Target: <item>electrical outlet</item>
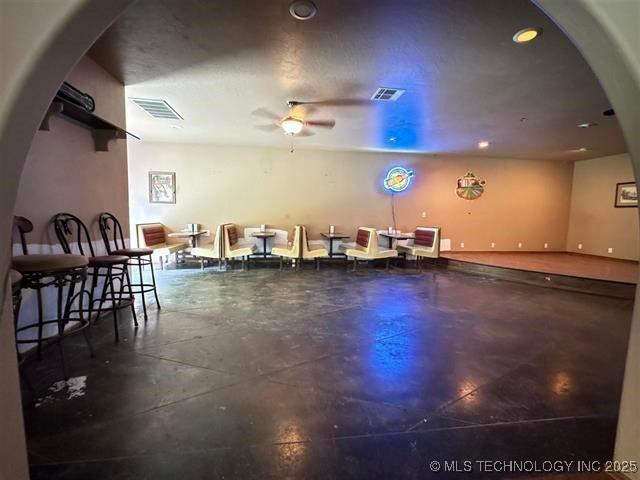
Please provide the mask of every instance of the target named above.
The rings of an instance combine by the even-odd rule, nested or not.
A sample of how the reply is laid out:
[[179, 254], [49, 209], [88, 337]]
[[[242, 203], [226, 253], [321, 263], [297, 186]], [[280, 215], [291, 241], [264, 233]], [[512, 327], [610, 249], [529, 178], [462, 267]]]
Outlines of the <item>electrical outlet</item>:
[[464, 248], [465, 246], [464, 242], [461, 242], [460, 244], [460, 248]]
[[519, 241], [518, 246], [519, 249], [522, 248], [522, 243], [520, 242]]
[[579, 242], [577, 246], [578, 250], [581, 250], [583, 247], [584, 246], [580, 243]]
[[427, 214], [426, 215], [426, 211], [422, 211], [421, 213], [421, 217], [424, 218], [426, 218]]
[[608, 248], [608, 253], [611, 254], [613, 253], [613, 248], [611, 247]]
[[495, 248], [495, 243], [493, 242], [491, 242], [491, 248]]
[[548, 249], [548, 243], [544, 243], [544, 249]]

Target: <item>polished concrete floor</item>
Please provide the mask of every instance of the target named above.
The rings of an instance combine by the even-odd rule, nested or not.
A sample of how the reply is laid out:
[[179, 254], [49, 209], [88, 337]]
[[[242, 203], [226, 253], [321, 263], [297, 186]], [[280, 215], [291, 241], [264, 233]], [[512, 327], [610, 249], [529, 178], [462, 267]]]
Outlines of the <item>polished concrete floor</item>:
[[632, 306], [632, 301], [544, 288], [446, 271], [431, 272], [385, 271], [364, 267], [354, 274], [338, 267], [298, 272], [263, 268], [223, 273], [214, 270], [180, 269], [158, 272], [162, 311], [153, 309], [147, 324], [133, 330], [129, 316], [121, 320], [121, 343], [115, 346], [109, 317], [101, 320], [91, 333], [98, 356], [90, 360], [81, 335], [68, 338], [66, 351], [72, 377], [86, 377], [84, 388], [47, 389], [61, 378], [55, 348], [26, 368], [36, 394], [32, 396], [25, 387], [25, 418], [33, 479], [339, 479], [514, 478], [523, 473], [486, 473], [474, 462], [470, 472], [443, 473], [445, 468], [465, 470], [463, 461], [544, 460], [602, 460], [611, 458]]

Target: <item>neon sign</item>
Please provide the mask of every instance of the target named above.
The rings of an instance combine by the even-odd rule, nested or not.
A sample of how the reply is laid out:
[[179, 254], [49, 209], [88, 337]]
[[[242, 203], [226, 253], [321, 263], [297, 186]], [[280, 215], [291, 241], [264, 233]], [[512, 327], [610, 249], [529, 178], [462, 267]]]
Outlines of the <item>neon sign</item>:
[[401, 192], [407, 189], [414, 175], [414, 172], [403, 167], [397, 166], [390, 169], [387, 173], [383, 183], [384, 188], [393, 192]]

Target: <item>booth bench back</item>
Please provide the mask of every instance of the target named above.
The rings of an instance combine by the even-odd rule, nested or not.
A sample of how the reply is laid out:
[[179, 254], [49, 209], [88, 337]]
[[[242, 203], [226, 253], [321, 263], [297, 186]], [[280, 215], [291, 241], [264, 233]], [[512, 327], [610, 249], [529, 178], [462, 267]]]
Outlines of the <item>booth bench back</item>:
[[426, 250], [433, 252], [431, 253], [439, 254], [440, 235], [440, 229], [436, 227], [417, 227], [414, 233], [415, 237], [413, 243], [414, 246]]
[[356, 248], [365, 252], [368, 254], [379, 250], [378, 239], [377, 233], [376, 229], [368, 227], [359, 227], [358, 232], [356, 238]]

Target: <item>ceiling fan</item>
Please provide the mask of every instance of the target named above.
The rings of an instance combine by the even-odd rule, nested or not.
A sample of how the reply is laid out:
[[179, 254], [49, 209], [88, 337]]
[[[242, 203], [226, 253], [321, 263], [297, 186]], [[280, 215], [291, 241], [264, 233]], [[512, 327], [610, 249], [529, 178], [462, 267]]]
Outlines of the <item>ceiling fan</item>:
[[288, 114], [283, 117], [264, 108], [260, 108], [251, 113], [255, 115], [275, 121], [267, 125], [259, 125], [255, 127], [261, 130], [269, 132], [281, 129], [285, 135], [301, 137], [310, 136], [314, 135], [312, 128], [319, 128], [332, 129], [335, 125], [335, 120], [312, 120], [308, 117], [315, 111], [315, 107], [311, 106], [316, 102], [301, 102], [292, 100], [287, 102], [289, 110]]

